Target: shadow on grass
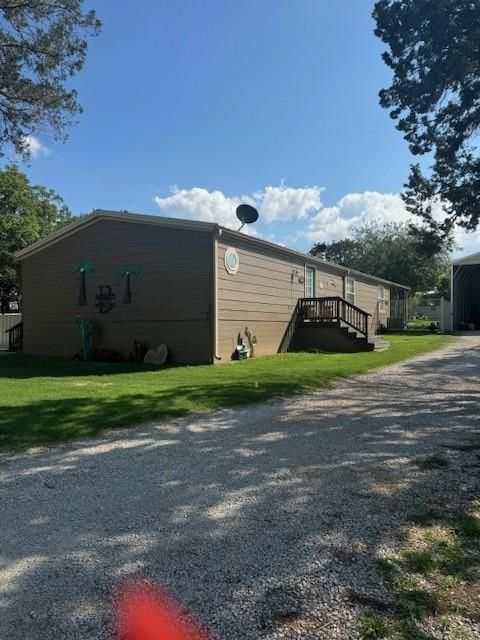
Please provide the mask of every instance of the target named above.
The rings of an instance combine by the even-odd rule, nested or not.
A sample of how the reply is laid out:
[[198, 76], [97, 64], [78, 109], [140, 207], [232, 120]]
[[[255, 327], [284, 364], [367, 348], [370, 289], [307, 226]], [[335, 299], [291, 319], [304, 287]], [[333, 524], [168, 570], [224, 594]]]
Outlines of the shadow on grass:
[[[0, 356], [0, 378], [24, 379], [40, 377], [90, 376], [107, 375], [151, 371], [159, 370], [159, 367], [153, 365], [125, 363], [114, 363], [86, 362], [51, 356], [40, 356], [6, 352]], [[174, 368], [173, 364], [164, 368], [167, 369]]]
[[[337, 379], [395, 361], [401, 358], [387, 351], [379, 354], [335, 354], [324, 356], [305, 354], [290, 354], [214, 367], [176, 367], [161, 369], [136, 365], [86, 363], [34, 356], [0, 358], [0, 377], [11, 378], [4, 383], [10, 396], [0, 409], [0, 450], [9, 448], [16, 449], [93, 436], [106, 430], [127, 427], [224, 407], [239, 406], [326, 387]], [[456, 369], [463, 367], [462, 354], [444, 358], [447, 365]], [[374, 394], [382, 391], [386, 384], [377, 378], [374, 383], [362, 382]], [[455, 401], [455, 411], [461, 411], [475, 400], [463, 395], [461, 408]], [[23, 379], [39, 379], [38, 393], [33, 386]], [[409, 410], [404, 387], [394, 393], [406, 398], [405, 411]], [[18, 404], [16, 393], [25, 395], [25, 400]], [[415, 363], [415, 371], [428, 364]], [[446, 391], [445, 404], [449, 406], [450, 397]], [[417, 381], [412, 379], [412, 389], [417, 390]], [[363, 403], [362, 412], [367, 412], [368, 403]], [[37, 399], [44, 392], [46, 399]], [[117, 377], [114, 373], [127, 375]], [[78, 381], [70, 379], [78, 376]]]
[[37, 402], [29, 403], [27, 409], [23, 406], [2, 406], [0, 413], [0, 451], [8, 448], [17, 449], [80, 438], [95, 436], [107, 430], [130, 427], [161, 420], [165, 418], [177, 418], [195, 412], [220, 408], [239, 406], [268, 400], [295, 391], [295, 387], [288, 381], [272, 382], [263, 381], [260, 385], [246, 381], [238, 384], [219, 384], [183, 386], [159, 389], [151, 394], [126, 394], [109, 398], [87, 397], [43, 400]]
[[[43, 377], [78, 377], [136, 373], [143, 373], [151, 371], [166, 372], [174, 370], [183, 370], [203, 368], [207, 370], [215, 368], [208, 365], [183, 365], [171, 364], [161, 367], [143, 364], [86, 362], [51, 356], [42, 356], [8, 352], [0, 355], [0, 379], [23, 379]], [[436, 337], [428, 332], [390, 332], [384, 335], [394, 336], [399, 339], [399, 348], [402, 349], [401, 338], [407, 338], [410, 343], [404, 357], [411, 357], [417, 355], [416, 350], [420, 354], [436, 348], [435, 342], [426, 347], [422, 344], [427, 336], [429, 341]], [[231, 366], [267, 361], [276, 358], [280, 361], [286, 355], [277, 355], [258, 358], [240, 363], [222, 363]], [[365, 353], [353, 354], [336, 354], [329, 355], [366, 355]], [[388, 357], [391, 352], [386, 351], [386, 360], [388, 365]], [[440, 347], [442, 336], [437, 336]], [[288, 354], [288, 356], [301, 355], [302, 354]], [[401, 359], [401, 355], [393, 361]], [[417, 337], [423, 339], [417, 341]]]

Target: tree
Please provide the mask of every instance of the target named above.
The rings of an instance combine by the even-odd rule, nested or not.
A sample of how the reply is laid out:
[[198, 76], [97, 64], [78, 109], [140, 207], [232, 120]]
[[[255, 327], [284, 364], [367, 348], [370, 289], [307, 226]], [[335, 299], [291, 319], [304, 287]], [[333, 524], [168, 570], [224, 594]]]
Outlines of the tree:
[[[423, 239], [412, 234], [409, 224], [388, 223], [383, 225], [374, 223], [353, 229], [350, 239], [333, 242], [324, 247], [316, 244], [310, 252], [314, 255], [319, 255], [319, 248], [325, 252], [327, 258], [344, 266], [388, 280], [409, 286], [412, 292], [437, 289], [449, 263], [448, 249], [444, 247], [431, 257], [423, 249]], [[353, 248], [350, 252], [342, 249]]]
[[42, 186], [30, 184], [28, 177], [13, 164], [0, 171], [0, 301], [3, 312], [6, 308], [6, 303], [9, 298], [19, 295], [20, 289], [20, 282], [19, 265], [14, 256], [15, 252], [42, 238], [57, 227], [71, 221], [71, 214], [61, 197], [53, 191]]
[[328, 261], [343, 265], [350, 265], [357, 262], [361, 254], [361, 248], [356, 240], [347, 239], [335, 241], [328, 244], [326, 243], [321, 243], [315, 244], [310, 253], [315, 256], [322, 257]]
[[[480, 162], [478, 140], [480, 121], [480, 0], [378, 0], [373, 11], [376, 27], [375, 33], [389, 48], [383, 54], [384, 61], [394, 71], [391, 87], [380, 92], [380, 104], [387, 109], [406, 139], [413, 154], [433, 160], [428, 176], [424, 175], [418, 164], [412, 166], [404, 198], [410, 212], [421, 216], [426, 222], [431, 234], [441, 240], [448, 237], [456, 224], [472, 231], [478, 226], [480, 211]], [[440, 208], [439, 216], [435, 215], [435, 207]]]
[[0, 150], [8, 144], [25, 157], [29, 155], [29, 136], [42, 129], [51, 129], [57, 139], [65, 139], [64, 130], [82, 110], [77, 100], [77, 91], [65, 87], [66, 81], [82, 69], [86, 56], [88, 36], [96, 36], [100, 30], [100, 23], [94, 11], [82, 12], [83, 0], [0, 0]]

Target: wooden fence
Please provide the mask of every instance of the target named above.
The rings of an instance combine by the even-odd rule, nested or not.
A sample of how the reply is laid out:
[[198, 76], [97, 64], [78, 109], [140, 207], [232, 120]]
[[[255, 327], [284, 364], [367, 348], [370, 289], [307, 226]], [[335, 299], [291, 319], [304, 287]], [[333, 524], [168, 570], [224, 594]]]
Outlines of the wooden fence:
[[22, 315], [18, 313], [15, 314], [10, 314], [0, 315], [0, 349], [8, 349], [8, 336], [6, 333], [7, 329], [22, 321]]

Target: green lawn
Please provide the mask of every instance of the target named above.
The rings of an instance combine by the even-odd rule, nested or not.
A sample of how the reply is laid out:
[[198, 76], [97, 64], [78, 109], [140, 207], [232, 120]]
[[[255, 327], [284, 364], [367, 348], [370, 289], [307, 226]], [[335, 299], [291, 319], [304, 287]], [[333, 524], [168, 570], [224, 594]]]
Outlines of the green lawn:
[[385, 338], [393, 345], [388, 351], [351, 354], [285, 354], [214, 366], [155, 368], [137, 365], [84, 363], [49, 357], [28, 356], [21, 354], [0, 354], [0, 449], [17, 449], [94, 435], [111, 428], [124, 427], [173, 416], [266, 400], [276, 396], [292, 394], [328, 385], [336, 378], [360, 373], [444, 346], [452, 340], [451, 335], [420, 334], [389, 335]]
[[428, 330], [432, 322], [437, 323], [438, 321], [427, 318], [412, 318], [406, 323], [407, 329], [418, 329], [423, 330], [421, 329]]
[[395, 602], [395, 606], [385, 613], [372, 610], [364, 613], [360, 619], [361, 640], [381, 639], [390, 640], [424, 640], [433, 639], [433, 635], [424, 635], [421, 624], [427, 619], [430, 628], [453, 640], [468, 640], [474, 637], [465, 630], [465, 624], [471, 629], [480, 620], [480, 607], [478, 601], [478, 577], [480, 570], [480, 503], [475, 500], [467, 511], [455, 511], [446, 505], [442, 513], [429, 512], [417, 514], [400, 533], [398, 549], [388, 557], [379, 559], [378, 564], [383, 583]]

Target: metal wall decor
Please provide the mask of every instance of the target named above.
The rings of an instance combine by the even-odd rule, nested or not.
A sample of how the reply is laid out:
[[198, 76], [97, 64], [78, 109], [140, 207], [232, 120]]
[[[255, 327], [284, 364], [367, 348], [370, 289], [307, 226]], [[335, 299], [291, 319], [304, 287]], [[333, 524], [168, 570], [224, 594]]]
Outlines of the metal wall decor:
[[110, 285], [99, 285], [97, 288], [97, 293], [95, 297], [95, 307], [98, 313], [107, 313], [111, 311], [115, 306], [115, 296]]
[[119, 276], [125, 278], [125, 285], [122, 303], [125, 304], [130, 304], [132, 301], [131, 286], [131, 277], [137, 278], [140, 273], [140, 268], [137, 266], [121, 266], [116, 269]]
[[78, 260], [73, 263], [73, 272], [80, 274], [80, 281], [78, 299], [78, 305], [86, 305], [87, 301], [86, 290], [86, 275], [94, 271], [94, 262]]
[[[86, 276], [95, 271], [94, 264], [92, 261], [77, 260], [73, 264], [72, 271], [80, 275], [80, 279], [78, 297], [78, 304], [83, 306], [87, 304], [86, 280]], [[95, 297], [95, 307], [98, 313], [109, 313], [115, 306], [116, 296], [110, 285], [98, 285]], [[132, 303], [131, 278], [136, 278], [140, 273], [140, 267], [136, 266], [119, 266], [116, 271], [119, 276], [125, 278], [125, 284], [122, 301], [124, 305]]]
[[80, 331], [82, 343], [82, 348], [83, 358], [86, 362], [90, 359], [91, 345], [91, 339], [93, 332], [93, 327], [92, 322], [87, 319], [83, 317], [77, 317], [76, 322], [76, 326]]

